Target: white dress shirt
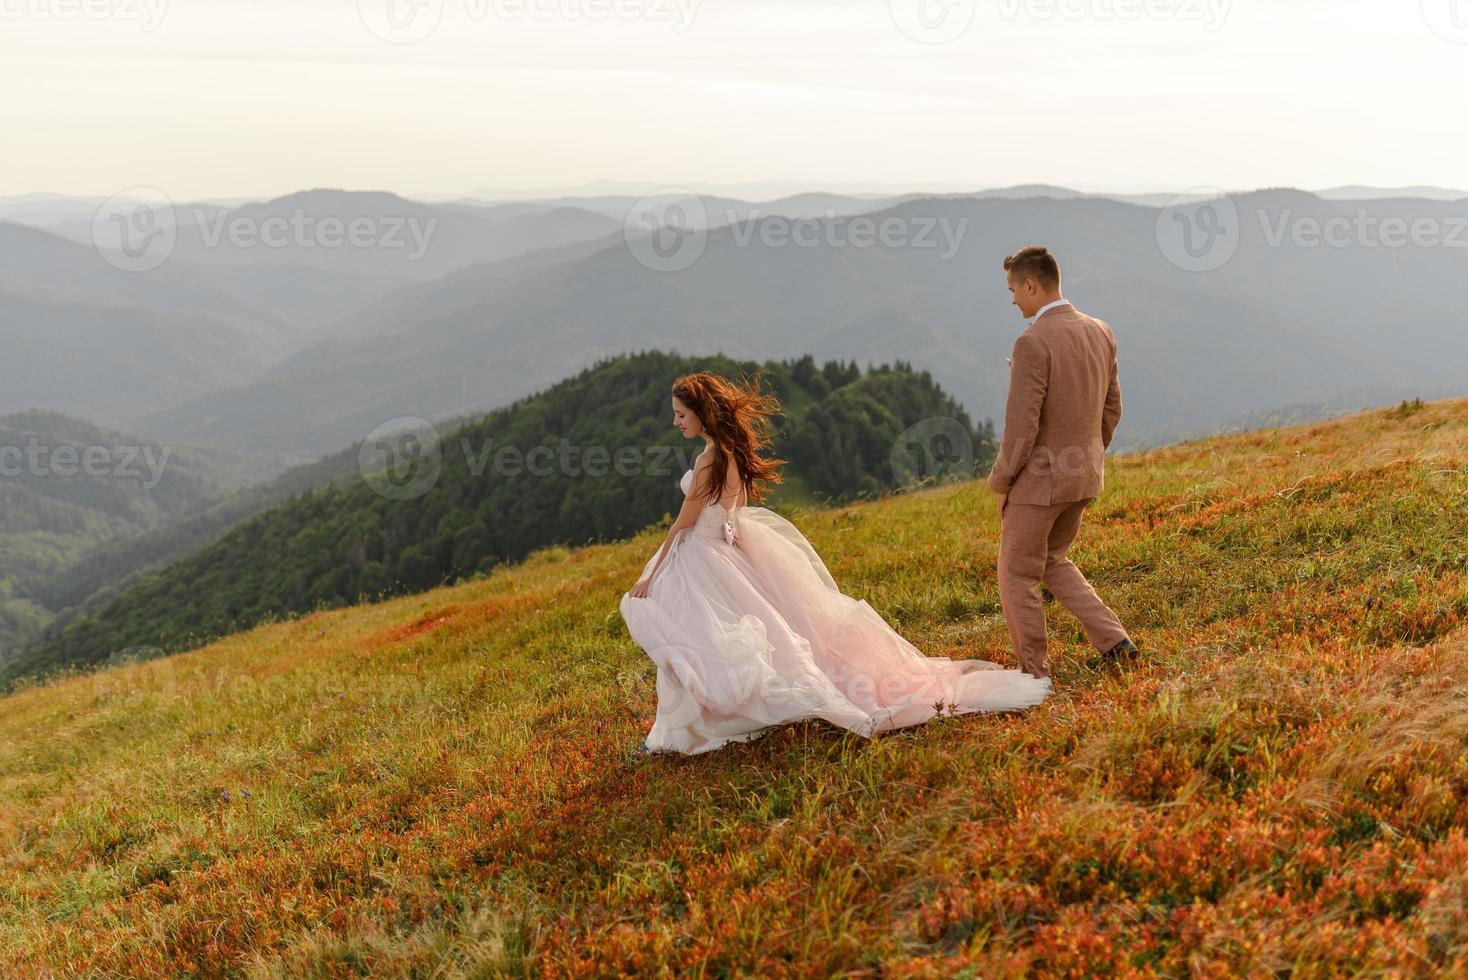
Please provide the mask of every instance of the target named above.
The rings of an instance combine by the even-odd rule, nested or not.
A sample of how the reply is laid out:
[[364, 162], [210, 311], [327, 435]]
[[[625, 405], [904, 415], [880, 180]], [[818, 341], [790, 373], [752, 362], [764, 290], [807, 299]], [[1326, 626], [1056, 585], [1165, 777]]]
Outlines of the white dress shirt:
[[1039, 310], [1031, 320], [1032, 323], [1047, 312], [1052, 309], [1062, 306], [1071, 305], [1068, 300], [1061, 299], [1046, 305]]

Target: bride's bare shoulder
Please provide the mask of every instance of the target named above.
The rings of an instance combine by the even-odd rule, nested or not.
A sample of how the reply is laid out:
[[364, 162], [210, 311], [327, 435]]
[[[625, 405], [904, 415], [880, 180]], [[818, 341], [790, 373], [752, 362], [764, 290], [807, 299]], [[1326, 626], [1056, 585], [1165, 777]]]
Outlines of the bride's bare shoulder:
[[712, 463], [712, 456], [705, 451], [694, 459], [692, 468], [690, 471], [692, 475], [689, 484], [690, 493], [695, 493], [699, 491], [709, 482]]

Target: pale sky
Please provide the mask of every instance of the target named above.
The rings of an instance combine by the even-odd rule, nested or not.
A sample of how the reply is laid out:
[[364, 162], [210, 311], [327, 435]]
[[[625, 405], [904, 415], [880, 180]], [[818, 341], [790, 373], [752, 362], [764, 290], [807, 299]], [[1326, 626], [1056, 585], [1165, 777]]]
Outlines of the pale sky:
[[700, 189], [764, 181], [843, 189], [855, 185], [958, 190], [1034, 182], [1116, 191], [1340, 185], [1468, 184], [1468, 0], [361, 0], [0, 0], [0, 196], [42, 191], [105, 196], [143, 185], [180, 199], [269, 196], [320, 185], [424, 195], [569, 187], [600, 181]]

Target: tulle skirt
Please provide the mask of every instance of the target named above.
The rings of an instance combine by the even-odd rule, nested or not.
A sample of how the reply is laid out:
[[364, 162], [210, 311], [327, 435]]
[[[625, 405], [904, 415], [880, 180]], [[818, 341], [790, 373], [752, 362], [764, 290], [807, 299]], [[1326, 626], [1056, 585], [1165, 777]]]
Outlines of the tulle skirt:
[[1052, 682], [985, 661], [927, 657], [892, 629], [867, 602], [843, 595], [807, 539], [789, 521], [762, 507], [741, 507], [737, 512], [733, 543], [725, 538], [717, 506], [675, 541], [646, 598], [621, 597], [620, 609], [632, 637], [657, 665], [657, 713], [645, 743], [648, 750], [697, 754], [761, 736], [777, 725], [817, 718], [864, 736], [920, 724], [939, 714], [1013, 711], [1036, 705], [1049, 696]]

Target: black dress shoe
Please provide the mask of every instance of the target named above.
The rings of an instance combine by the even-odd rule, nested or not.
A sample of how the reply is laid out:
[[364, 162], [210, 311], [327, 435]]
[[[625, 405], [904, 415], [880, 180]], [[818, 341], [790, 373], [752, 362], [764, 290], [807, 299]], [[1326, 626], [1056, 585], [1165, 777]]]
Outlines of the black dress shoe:
[[1107, 662], [1130, 661], [1135, 660], [1139, 655], [1139, 649], [1130, 638], [1124, 638], [1103, 655], [1103, 660]]

